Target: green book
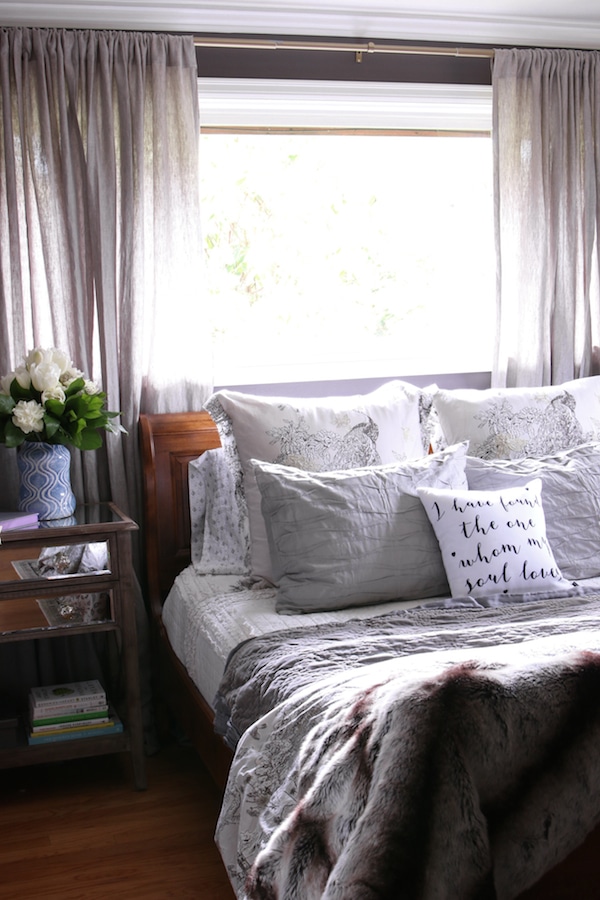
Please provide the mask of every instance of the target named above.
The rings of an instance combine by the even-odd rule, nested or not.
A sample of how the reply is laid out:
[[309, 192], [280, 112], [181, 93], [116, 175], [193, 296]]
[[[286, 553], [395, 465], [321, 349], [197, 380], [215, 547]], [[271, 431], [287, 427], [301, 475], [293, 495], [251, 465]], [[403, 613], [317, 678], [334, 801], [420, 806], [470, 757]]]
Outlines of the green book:
[[31, 724], [34, 728], [39, 726], [52, 725], [57, 725], [72, 722], [84, 722], [90, 720], [103, 720], [107, 718], [108, 714], [108, 707], [104, 707], [95, 710], [78, 713], [72, 713], [54, 716], [43, 717], [39, 715], [31, 716]]
[[71, 740], [90, 737], [99, 737], [123, 732], [123, 726], [120, 720], [116, 716], [107, 723], [101, 724], [94, 726], [90, 725], [79, 728], [68, 729], [49, 733], [45, 732], [33, 734], [28, 734], [28, 743], [32, 745]]

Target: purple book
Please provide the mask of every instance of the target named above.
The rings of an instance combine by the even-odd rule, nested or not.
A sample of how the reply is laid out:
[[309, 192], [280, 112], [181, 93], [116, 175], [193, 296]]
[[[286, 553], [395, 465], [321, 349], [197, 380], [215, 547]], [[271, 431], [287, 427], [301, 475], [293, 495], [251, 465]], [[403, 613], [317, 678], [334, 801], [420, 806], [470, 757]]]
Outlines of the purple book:
[[23, 528], [30, 528], [38, 524], [38, 512], [27, 513], [23, 512], [0, 512], [0, 531], [16, 530]]

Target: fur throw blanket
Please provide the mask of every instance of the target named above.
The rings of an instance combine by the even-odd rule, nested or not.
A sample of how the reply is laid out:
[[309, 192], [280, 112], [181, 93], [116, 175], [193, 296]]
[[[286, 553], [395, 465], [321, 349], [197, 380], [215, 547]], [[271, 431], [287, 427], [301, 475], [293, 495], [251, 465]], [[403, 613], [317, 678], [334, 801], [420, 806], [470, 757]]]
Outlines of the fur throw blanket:
[[263, 832], [241, 896], [257, 900], [405, 900], [460, 900], [515, 897], [579, 844], [600, 820], [600, 632], [586, 630], [489, 647], [454, 649], [377, 662], [348, 677], [347, 671], [299, 690], [253, 726], [240, 744], [219, 828], [223, 829], [249, 805]]

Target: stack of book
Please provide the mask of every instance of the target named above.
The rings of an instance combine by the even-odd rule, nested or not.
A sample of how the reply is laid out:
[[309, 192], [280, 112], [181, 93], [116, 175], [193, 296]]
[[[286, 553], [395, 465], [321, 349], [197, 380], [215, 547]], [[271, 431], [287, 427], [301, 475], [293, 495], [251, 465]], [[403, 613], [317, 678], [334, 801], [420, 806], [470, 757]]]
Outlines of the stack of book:
[[37, 744], [119, 733], [123, 730], [122, 723], [107, 701], [106, 693], [98, 680], [31, 688], [29, 698], [29, 715], [30, 727], [28, 733], [29, 744]]

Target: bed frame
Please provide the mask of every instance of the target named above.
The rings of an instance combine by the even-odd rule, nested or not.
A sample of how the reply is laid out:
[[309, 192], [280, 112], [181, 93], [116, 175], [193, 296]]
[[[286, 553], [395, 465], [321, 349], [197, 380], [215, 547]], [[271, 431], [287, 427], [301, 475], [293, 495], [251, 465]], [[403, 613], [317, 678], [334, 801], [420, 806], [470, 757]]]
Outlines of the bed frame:
[[[189, 738], [217, 784], [224, 787], [232, 756], [231, 752], [214, 732], [212, 711], [173, 652], [162, 622], [162, 606], [175, 577], [190, 561], [190, 537], [188, 483], [188, 463], [207, 450], [220, 446], [217, 430], [210, 416], [204, 412], [145, 415], [140, 416], [140, 433], [144, 495], [144, 534], [147, 580], [146, 585], [152, 620], [153, 654], [155, 677], [155, 695], [158, 704], [166, 703]], [[561, 900], [576, 896], [582, 900], [597, 898], [600, 875], [600, 825], [581, 846], [530, 889], [520, 896], [518, 900]]]
[[231, 752], [213, 729], [213, 714], [210, 705], [200, 693], [172, 649], [162, 621], [162, 607], [174, 579], [190, 562], [190, 528], [188, 482], [188, 463], [207, 450], [220, 446], [219, 435], [213, 421], [205, 411], [184, 413], [141, 415], [139, 423], [144, 495], [144, 518], [143, 527], [146, 569], [146, 588], [151, 617], [154, 695], [157, 703], [159, 726], [164, 726], [168, 709], [194, 746], [216, 783], [224, 787], [232, 756]]

